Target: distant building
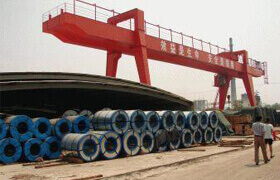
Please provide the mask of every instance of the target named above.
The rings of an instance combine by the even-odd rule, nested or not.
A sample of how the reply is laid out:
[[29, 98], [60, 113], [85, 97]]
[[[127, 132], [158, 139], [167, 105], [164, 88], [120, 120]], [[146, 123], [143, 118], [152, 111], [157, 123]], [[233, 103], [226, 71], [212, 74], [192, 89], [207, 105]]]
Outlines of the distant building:
[[[247, 94], [248, 93], [243, 93], [245, 94], [241, 94], [241, 99], [243, 107], [251, 107], [250, 104]], [[261, 98], [258, 92], [255, 94], [255, 98], [256, 100], [257, 106], [261, 106]]]
[[194, 106], [195, 110], [200, 111], [204, 110], [208, 108], [208, 101], [206, 100], [196, 100], [192, 103], [194, 103]]
[[250, 107], [250, 103], [248, 98], [247, 93], [243, 93], [245, 94], [241, 94], [241, 99], [243, 108], [244, 107]]
[[255, 96], [256, 100], [257, 106], [262, 106], [261, 99], [261, 98], [258, 92], [257, 92]]

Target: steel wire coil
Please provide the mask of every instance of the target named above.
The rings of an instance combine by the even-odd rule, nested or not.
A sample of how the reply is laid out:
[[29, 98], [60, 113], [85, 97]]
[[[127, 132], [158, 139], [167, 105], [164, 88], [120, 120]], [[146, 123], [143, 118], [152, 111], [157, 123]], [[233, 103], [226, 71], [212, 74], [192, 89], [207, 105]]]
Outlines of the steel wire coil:
[[3, 164], [8, 164], [13, 163], [19, 160], [22, 155], [22, 147], [20, 143], [17, 139], [11, 138], [6, 138], [0, 141], [0, 162], [5, 163]]
[[48, 159], [58, 159], [60, 156], [62, 152], [61, 149], [61, 144], [60, 140], [56, 137], [55, 136], [51, 136], [44, 140], [46, 141], [43, 143], [47, 144], [45, 145], [46, 149], [45, 154], [44, 156]]
[[65, 156], [72, 157], [76, 157], [84, 161], [85, 162], [90, 162], [94, 161], [99, 157], [100, 151], [100, 147], [98, 137], [95, 136], [97, 135], [91, 134], [78, 134], [72, 133], [64, 136], [61, 140], [61, 144], [62, 154]]
[[86, 116], [82, 116], [78, 115], [80, 116], [67, 116], [66, 119], [70, 121], [72, 124], [72, 132], [75, 133], [88, 133], [90, 129], [90, 121]]
[[43, 158], [44, 155], [46, 150], [46, 144], [41, 140], [37, 138], [32, 138], [25, 142], [23, 147], [24, 157], [29, 161], [35, 161], [39, 158]]
[[124, 134], [130, 127], [129, 122], [129, 118], [126, 112], [121, 110], [104, 110], [96, 112], [93, 118], [93, 129], [99, 131], [114, 131], [118, 133], [119, 134]]
[[104, 159], [113, 159], [117, 158], [120, 154], [121, 153], [122, 143], [121, 138], [118, 133], [117, 133], [113, 131], [94, 131], [93, 134], [96, 135], [99, 140], [100, 148], [100, 152]]
[[130, 130], [123, 134], [122, 141], [122, 148], [125, 155], [133, 156], [138, 154], [140, 150], [141, 146], [141, 142], [140, 138], [139, 133], [133, 130]]
[[154, 136], [152, 132], [153, 131], [146, 130], [144, 131], [140, 134], [140, 142], [141, 152], [147, 154], [152, 152], [154, 148], [155, 143]]
[[32, 138], [34, 130], [34, 125], [32, 121], [28, 116], [22, 115], [18, 115], [16, 116], [12, 116], [5, 118], [5, 122], [8, 126], [9, 127], [9, 131], [12, 137], [16, 139], [20, 142], [24, 142]]
[[35, 137], [40, 139], [43, 140], [49, 137], [50, 136], [51, 136], [53, 130], [53, 126], [49, 121], [49, 119], [42, 117], [38, 117], [40, 118], [36, 118], [32, 119], [32, 120], [34, 124], [34, 135]]
[[145, 111], [144, 113], [146, 114], [147, 118], [147, 130], [151, 131], [153, 133], [157, 132], [159, 129], [161, 125], [160, 121], [160, 117], [157, 112], [153, 111]]

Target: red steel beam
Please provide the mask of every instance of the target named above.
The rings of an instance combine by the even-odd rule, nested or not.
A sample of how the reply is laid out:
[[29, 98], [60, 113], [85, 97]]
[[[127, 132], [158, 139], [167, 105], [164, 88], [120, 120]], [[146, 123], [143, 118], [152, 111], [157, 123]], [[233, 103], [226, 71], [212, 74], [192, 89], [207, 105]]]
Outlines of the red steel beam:
[[[219, 88], [219, 108], [223, 110], [225, 103], [230, 80], [234, 77], [242, 79], [244, 83], [251, 105], [256, 106], [254, 95], [254, 91], [252, 77], [259, 77], [264, 75], [264, 71], [260, 69], [249, 66], [248, 59], [248, 55], [247, 51], [225, 52], [221, 52], [215, 55], [204, 51], [183, 45], [183, 36], [182, 32], [182, 44], [172, 42], [172, 32], [176, 33], [170, 29], [171, 41], [166, 40], [145, 34], [146, 25], [144, 18], [144, 12], [135, 8], [133, 10], [114, 16], [108, 19], [108, 23], [106, 23], [91, 19], [62, 11], [61, 14], [54, 17], [49, 16], [49, 20], [43, 22], [43, 32], [52, 34], [64, 42], [103, 50], [107, 51], [107, 68], [106, 75], [116, 77], [118, 61], [123, 54], [135, 56], [136, 63], [140, 81], [146, 84], [150, 84], [150, 78], [148, 64], [148, 59], [150, 59], [185, 66], [215, 73], [224, 76], [225, 82], [221, 85], [217, 85]], [[116, 26], [120, 23], [127, 20], [131, 21], [134, 18], [134, 31]], [[238, 62], [238, 56], [243, 56], [243, 63]], [[157, 25], [160, 37], [160, 31], [161, 27]], [[212, 53], [211, 44], [207, 43], [211, 51]], [[200, 40], [203, 47], [204, 41]], [[193, 45], [194, 37], [191, 37]], [[94, 5], [96, 10], [96, 5]]]
[[[64, 42], [89, 47], [109, 51], [118, 52], [129, 55], [134, 55], [133, 48], [137, 46], [135, 35], [135, 31], [130, 30], [116, 26], [75, 15], [68, 13], [64, 13], [43, 23], [43, 32], [52, 34]], [[241, 73], [243, 73], [243, 64], [231, 59], [223, 57], [223, 54], [214, 55], [191, 47], [185, 46], [169, 41], [147, 35], [145, 35], [148, 59], [156, 60], [203, 70], [215, 73], [227, 75], [238, 78], [242, 78]], [[258, 77], [263, 76], [264, 72], [253, 67], [247, 66], [247, 72], [254, 77]]]

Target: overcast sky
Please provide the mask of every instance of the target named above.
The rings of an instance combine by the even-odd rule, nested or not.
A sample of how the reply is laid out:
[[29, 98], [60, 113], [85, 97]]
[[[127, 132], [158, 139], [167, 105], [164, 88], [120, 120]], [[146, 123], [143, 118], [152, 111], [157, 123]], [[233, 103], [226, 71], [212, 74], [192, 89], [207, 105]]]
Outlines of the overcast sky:
[[[121, 12], [136, 8], [144, 10], [146, 20], [177, 31], [200, 38], [223, 47], [228, 47], [228, 38], [232, 37], [234, 41], [234, 50], [244, 49], [249, 52], [249, 56], [261, 61], [267, 61], [269, 69], [269, 79], [270, 85], [264, 85], [263, 78], [254, 78], [255, 90], [259, 91], [263, 102], [272, 103], [280, 102], [280, 0], [180, 0], [165, 1], [159, 0], [87, 0], [91, 2]], [[73, 3], [71, 0], [0, 0], [0, 72], [20, 71], [69, 72], [105, 75], [106, 59], [106, 52], [98, 50], [64, 43], [55, 37], [49, 34], [42, 33], [42, 14], [63, 2]], [[190, 100], [205, 99], [212, 102], [215, 97], [216, 89], [213, 85], [213, 73], [206, 72], [186, 67], [149, 60], [149, 65], [152, 85], [180, 95]], [[135, 81], [139, 81], [134, 59], [129, 56], [123, 56], [119, 63], [117, 77]], [[240, 100], [240, 94], [245, 92], [244, 87], [241, 80], [237, 80], [237, 96]]]

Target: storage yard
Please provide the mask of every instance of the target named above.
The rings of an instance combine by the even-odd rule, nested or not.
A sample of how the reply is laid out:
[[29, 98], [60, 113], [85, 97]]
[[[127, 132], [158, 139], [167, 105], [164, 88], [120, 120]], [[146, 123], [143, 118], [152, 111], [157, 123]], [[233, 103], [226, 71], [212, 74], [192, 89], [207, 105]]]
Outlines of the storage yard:
[[[217, 114], [213, 111], [200, 112], [199, 114], [194, 111], [173, 111], [151, 111], [131, 110], [127, 111], [119, 110], [102, 110], [97, 112], [89, 117], [83, 115], [73, 116], [69, 115], [64, 117], [54, 119], [38, 118], [31, 119], [26, 115], [11, 116], [1, 119], [1, 139], [0, 146], [2, 147], [0, 155], [0, 160], [6, 164], [24, 160], [29, 161], [42, 161], [43, 158], [50, 159], [57, 159], [62, 155], [66, 157], [80, 159], [85, 162], [91, 162], [100, 159], [114, 159], [120, 156], [133, 156], [140, 153], [145, 154], [153, 152], [163, 152], [169, 150], [175, 150], [181, 147], [187, 148], [193, 144], [208, 144], [214, 142], [218, 143], [221, 142], [223, 132]], [[205, 117], [205, 121], [200, 121], [201, 117]]]
[[[98, 75], [94, 72], [102, 67], [89, 65], [93, 73], [73, 72], [66, 70], [58, 63], [60, 70], [50, 70], [32, 71], [28, 69], [21, 71], [16, 71], [11, 67], [0, 72], [0, 179], [27, 180], [60, 179], [65, 180], [115, 179], [146, 179], [150, 180], [161, 179], [205, 179], [209, 180], [230, 179], [280, 179], [280, 157], [280, 111], [278, 91], [272, 99], [273, 105], [262, 104], [261, 97], [267, 102], [272, 93], [263, 91], [264, 85], [269, 86], [268, 71], [272, 69], [267, 61], [260, 61], [252, 58], [248, 49], [234, 50], [233, 39], [229, 37], [229, 49], [148, 21], [143, 10], [136, 8], [122, 12], [98, 5], [90, 0], [70, 0], [54, 6], [45, 12], [40, 12], [42, 16], [40, 33], [46, 38], [51, 39], [52, 43], [73, 48], [62, 53], [69, 58], [74, 48], [79, 48], [75, 61], [78, 68], [83, 59], [82, 48], [106, 51], [106, 76]], [[149, 59], [156, 61], [194, 69], [199, 71], [214, 73], [213, 85], [216, 89], [211, 98], [213, 102], [205, 105], [206, 100], [191, 98], [176, 94], [177, 82], [168, 83], [168, 88], [160, 88], [152, 83], [152, 74], [159, 70], [149, 67]], [[131, 56], [135, 62], [139, 83], [127, 78], [117, 78], [119, 60]], [[195, 87], [197, 77], [181, 83], [180, 88], [191, 88], [199, 94], [204, 92]], [[236, 80], [241, 80], [245, 91], [240, 102], [237, 98]], [[4, 50], [5, 46], [0, 46], [4, 66], [10, 62], [4, 58], [17, 52]], [[42, 40], [42, 51], [46, 52], [51, 48], [61, 51]], [[254, 85], [254, 78], [263, 78], [262, 84]], [[3, 27], [4, 31], [3, 41], [7, 44], [6, 35], [10, 33]], [[276, 78], [272, 77], [272, 85], [279, 85]], [[6, 1], [4, 11], [13, 2]], [[263, 157], [258, 155], [259, 148], [262, 148]], [[55, 62], [58, 62], [61, 57], [55, 57]], [[11, 21], [5, 17], [5, 24]], [[22, 33], [14, 37], [26, 36]], [[174, 76], [184, 76], [177, 72]], [[160, 84], [167, 84], [159, 79]], [[53, 57], [50, 52], [47, 58]], [[271, 145], [268, 150], [266, 143]], [[33, 47], [32, 41], [27, 40]]]

